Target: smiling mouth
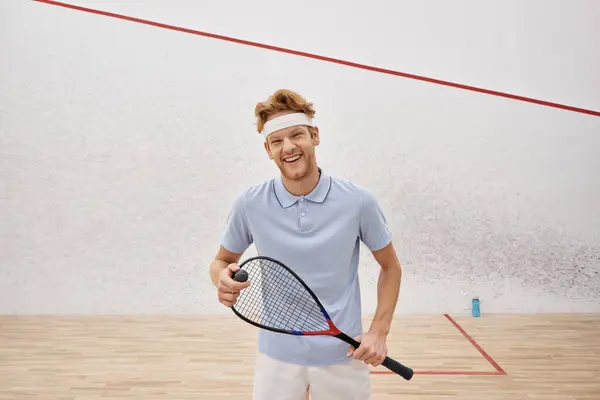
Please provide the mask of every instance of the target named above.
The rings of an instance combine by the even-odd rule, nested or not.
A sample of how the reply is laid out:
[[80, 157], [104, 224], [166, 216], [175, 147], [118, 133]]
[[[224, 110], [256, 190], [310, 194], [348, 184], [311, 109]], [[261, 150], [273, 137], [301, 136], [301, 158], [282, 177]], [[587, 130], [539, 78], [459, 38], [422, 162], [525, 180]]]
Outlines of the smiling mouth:
[[301, 158], [302, 155], [300, 153], [299, 155], [295, 155], [290, 157], [285, 158], [282, 160], [286, 163], [291, 164], [297, 161]]

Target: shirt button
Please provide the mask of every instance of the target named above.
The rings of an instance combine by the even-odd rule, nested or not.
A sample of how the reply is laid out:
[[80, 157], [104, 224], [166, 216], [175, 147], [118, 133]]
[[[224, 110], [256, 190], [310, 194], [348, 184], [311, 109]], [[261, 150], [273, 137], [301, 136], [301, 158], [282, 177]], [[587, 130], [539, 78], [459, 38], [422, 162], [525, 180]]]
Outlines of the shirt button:
[[305, 212], [301, 212], [301, 216], [305, 216]]

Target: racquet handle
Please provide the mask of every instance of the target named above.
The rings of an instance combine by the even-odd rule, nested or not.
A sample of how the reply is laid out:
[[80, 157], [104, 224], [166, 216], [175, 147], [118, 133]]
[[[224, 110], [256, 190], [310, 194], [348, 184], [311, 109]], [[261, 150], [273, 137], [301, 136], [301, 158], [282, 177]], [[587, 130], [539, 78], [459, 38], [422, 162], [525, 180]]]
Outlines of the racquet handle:
[[[385, 367], [399, 375], [408, 380], [412, 379], [413, 375], [413, 370], [410, 368], [387, 356], [382, 363]], [[360, 345], [360, 343], [347, 335], [343, 333], [341, 333], [335, 336], [342, 340], [343, 340], [357, 349]]]
[[410, 380], [413, 375], [413, 370], [410, 368], [387, 356], [382, 363], [385, 367], [406, 379], [406, 380]]

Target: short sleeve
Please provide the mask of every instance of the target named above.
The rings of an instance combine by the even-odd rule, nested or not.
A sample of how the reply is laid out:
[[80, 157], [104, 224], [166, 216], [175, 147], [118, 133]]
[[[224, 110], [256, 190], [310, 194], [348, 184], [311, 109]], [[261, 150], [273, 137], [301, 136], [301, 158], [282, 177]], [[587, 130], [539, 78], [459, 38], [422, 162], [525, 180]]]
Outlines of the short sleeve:
[[238, 196], [235, 200], [227, 217], [224, 230], [221, 239], [221, 244], [228, 250], [235, 253], [242, 253], [251, 245], [253, 240], [246, 214], [244, 193]]
[[369, 190], [362, 189], [361, 194], [362, 198], [362, 202], [360, 218], [360, 228], [359, 230], [360, 240], [372, 251], [380, 250], [391, 242], [392, 238], [392, 234], [387, 225], [386, 219], [382, 209], [373, 195]]

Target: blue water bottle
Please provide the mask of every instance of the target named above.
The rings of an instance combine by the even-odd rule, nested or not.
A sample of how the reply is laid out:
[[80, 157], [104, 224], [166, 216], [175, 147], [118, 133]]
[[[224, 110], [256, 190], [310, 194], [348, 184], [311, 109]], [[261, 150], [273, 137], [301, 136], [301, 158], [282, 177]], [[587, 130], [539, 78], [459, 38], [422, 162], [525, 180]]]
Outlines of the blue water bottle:
[[476, 297], [472, 299], [472, 316], [475, 317], [480, 317], [480, 302], [478, 298]]

